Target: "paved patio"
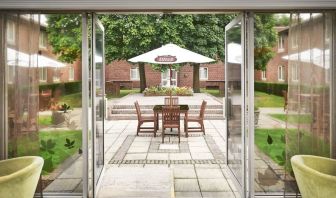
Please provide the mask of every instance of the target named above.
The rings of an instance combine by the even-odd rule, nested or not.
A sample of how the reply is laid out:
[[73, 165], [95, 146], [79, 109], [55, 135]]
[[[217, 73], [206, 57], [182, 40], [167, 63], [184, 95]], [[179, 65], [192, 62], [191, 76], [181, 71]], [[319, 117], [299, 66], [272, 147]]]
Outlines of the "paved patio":
[[228, 171], [224, 161], [225, 157], [225, 133], [224, 129], [225, 123], [221, 120], [205, 120], [206, 135], [204, 136], [200, 133], [193, 133], [188, 138], [184, 138], [184, 132], [179, 145], [178, 138], [174, 136], [165, 137], [165, 144], [161, 143], [162, 139], [160, 134], [155, 138], [151, 135], [147, 134], [135, 135], [137, 121], [129, 120], [109, 121], [106, 126], [107, 131], [105, 135], [105, 158], [107, 165], [106, 171], [102, 181], [102, 185], [99, 193], [99, 197], [191, 197], [240, 197], [229, 177]]

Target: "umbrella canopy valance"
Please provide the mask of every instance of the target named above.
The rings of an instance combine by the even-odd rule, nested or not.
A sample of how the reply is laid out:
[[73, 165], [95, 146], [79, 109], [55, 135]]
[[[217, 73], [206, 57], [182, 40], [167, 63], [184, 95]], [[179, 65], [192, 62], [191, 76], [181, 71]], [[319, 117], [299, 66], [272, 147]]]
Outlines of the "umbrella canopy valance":
[[130, 59], [128, 61], [136, 63], [138, 62], [142, 62], [156, 64], [168, 64], [189, 63], [205, 63], [214, 62], [215, 60], [199, 54], [186, 49], [180, 47], [174, 44], [166, 44], [161, 47], [140, 55]]

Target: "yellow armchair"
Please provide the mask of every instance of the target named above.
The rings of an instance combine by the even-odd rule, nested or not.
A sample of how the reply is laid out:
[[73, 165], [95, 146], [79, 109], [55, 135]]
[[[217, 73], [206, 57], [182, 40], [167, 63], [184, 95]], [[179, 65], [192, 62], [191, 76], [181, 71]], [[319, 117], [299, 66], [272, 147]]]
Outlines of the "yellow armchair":
[[296, 155], [291, 158], [291, 162], [295, 177], [301, 194], [302, 198], [331, 198], [336, 197], [336, 160], [328, 158], [321, 157], [309, 155]]
[[43, 158], [39, 157], [31, 156], [21, 157], [0, 161], [0, 197], [7, 198], [32, 198], [35, 192], [44, 162]]

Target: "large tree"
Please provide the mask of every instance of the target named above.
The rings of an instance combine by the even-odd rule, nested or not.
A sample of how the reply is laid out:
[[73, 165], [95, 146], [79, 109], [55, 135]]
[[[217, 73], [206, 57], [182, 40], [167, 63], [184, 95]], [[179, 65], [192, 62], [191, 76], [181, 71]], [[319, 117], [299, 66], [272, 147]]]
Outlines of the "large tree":
[[[105, 37], [106, 59], [108, 63], [117, 60], [126, 60], [137, 55], [144, 53], [168, 43], [173, 43], [214, 59], [224, 61], [225, 26], [233, 19], [235, 15], [213, 14], [187, 15], [159, 14], [135, 14], [129, 15], [113, 14], [111, 15], [100, 15], [100, 19], [105, 27]], [[48, 25], [47, 30], [49, 34], [49, 40], [55, 53], [60, 54], [59, 59], [70, 63], [80, 57], [81, 45], [81, 39], [80, 16], [76, 15], [48, 15]], [[274, 55], [272, 48], [275, 44], [277, 39], [277, 35], [274, 29], [275, 19], [272, 14], [257, 14], [255, 17], [255, 69], [265, 69], [267, 63]], [[199, 64], [193, 64], [193, 86], [195, 92], [199, 92]], [[140, 91], [144, 90], [146, 86], [145, 67], [144, 63], [139, 63], [140, 81]], [[153, 65], [153, 68], [163, 71], [168, 68], [164, 66]], [[173, 65], [177, 69], [182, 65]]]

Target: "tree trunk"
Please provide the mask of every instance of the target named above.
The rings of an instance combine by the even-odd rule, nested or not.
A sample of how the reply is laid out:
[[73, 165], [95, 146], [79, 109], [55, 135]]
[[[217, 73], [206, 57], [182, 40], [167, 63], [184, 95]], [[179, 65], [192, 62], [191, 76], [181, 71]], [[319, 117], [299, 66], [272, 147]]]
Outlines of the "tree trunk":
[[140, 83], [140, 93], [141, 93], [145, 90], [146, 86], [146, 82], [145, 67], [145, 63], [139, 63], [139, 67]]
[[193, 89], [194, 93], [200, 93], [200, 83], [199, 74], [200, 64], [196, 63], [194, 63], [193, 66]]

